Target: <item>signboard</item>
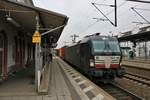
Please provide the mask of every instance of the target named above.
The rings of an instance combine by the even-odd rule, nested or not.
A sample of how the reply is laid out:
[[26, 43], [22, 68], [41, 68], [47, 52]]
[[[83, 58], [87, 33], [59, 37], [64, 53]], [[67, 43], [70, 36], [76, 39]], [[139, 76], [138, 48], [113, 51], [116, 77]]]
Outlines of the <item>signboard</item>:
[[32, 43], [41, 43], [41, 34], [37, 31], [36, 30], [32, 37]]

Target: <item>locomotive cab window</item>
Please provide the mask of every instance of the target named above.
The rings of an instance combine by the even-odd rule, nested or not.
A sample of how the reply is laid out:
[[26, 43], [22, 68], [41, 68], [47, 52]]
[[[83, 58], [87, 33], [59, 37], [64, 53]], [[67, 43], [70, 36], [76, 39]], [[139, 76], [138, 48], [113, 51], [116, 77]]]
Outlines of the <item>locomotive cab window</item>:
[[93, 41], [92, 45], [93, 43], [93, 48], [94, 52], [100, 52], [104, 51], [105, 47], [105, 45], [104, 41]]
[[120, 48], [118, 42], [116, 41], [109, 41], [108, 44], [109, 42], [109, 46], [112, 52], [120, 52]]
[[109, 52], [120, 52], [120, 47], [119, 49], [118, 41], [110, 41], [106, 40], [104, 41], [100, 41], [96, 40], [98, 41], [95, 40], [93, 42], [92, 40], [93, 49], [94, 53]]

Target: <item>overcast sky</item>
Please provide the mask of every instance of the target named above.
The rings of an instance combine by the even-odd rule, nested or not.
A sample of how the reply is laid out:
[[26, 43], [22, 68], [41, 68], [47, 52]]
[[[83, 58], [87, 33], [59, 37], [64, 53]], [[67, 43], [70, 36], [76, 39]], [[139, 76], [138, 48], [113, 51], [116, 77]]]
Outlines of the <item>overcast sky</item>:
[[[60, 47], [64, 45], [65, 43], [63, 42], [71, 42], [71, 35], [75, 34], [79, 35], [79, 38], [77, 40], [81, 39], [86, 35], [87, 35], [99, 32], [100, 33], [104, 35], [110, 35], [115, 34], [115, 35], [119, 33], [119, 32], [123, 32], [131, 30], [135, 30], [135, 32], [138, 28], [139, 27], [146, 26], [149, 24], [137, 25], [132, 22], [142, 22], [146, 23], [142, 18], [137, 15], [134, 11], [129, 8], [133, 7], [145, 9], [150, 9], [150, 4], [140, 3], [131, 2], [123, 0], [117, 0], [118, 9], [118, 13], [117, 17], [118, 21], [118, 26], [116, 27], [112, 26], [108, 21], [98, 21], [97, 23], [97, 20], [92, 18], [104, 18], [103, 15], [98, 12], [91, 3], [92, 2], [94, 2], [100, 4], [114, 5], [114, 0], [34, 0], [34, 2], [35, 6], [57, 12], [63, 14], [64, 14], [69, 17], [69, 21], [67, 26], [65, 28], [58, 42], [58, 47]], [[103, 5], [99, 6], [97, 5], [98, 8], [105, 14], [110, 13], [106, 16], [113, 22], [114, 22], [114, 12], [112, 7]], [[150, 20], [150, 10], [137, 10], [140, 14], [144, 16], [149, 22]], [[148, 1], [150, 0], [146, 0]]]

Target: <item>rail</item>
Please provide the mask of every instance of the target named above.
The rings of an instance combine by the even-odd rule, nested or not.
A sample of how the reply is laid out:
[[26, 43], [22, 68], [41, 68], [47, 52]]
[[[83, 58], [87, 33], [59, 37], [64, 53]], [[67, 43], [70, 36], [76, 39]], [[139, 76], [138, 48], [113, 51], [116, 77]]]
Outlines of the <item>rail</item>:
[[138, 63], [132, 62], [122, 62], [122, 66], [124, 67], [128, 67], [133, 68], [145, 70], [150, 70], [150, 66], [149, 68], [150, 64], [146, 63], [140, 63], [136, 62]]
[[146, 100], [144, 98], [137, 96], [139, 95], [134, 94], [127, 90], [117, 85], [115, 84], [117, 83], [111, 82], [113, 83], [105, 84], [99, 84], [99, 86], [114, 97], [118, 100]]
[[146, 86], [150, 87], [150, 79], [147, 78], [139, 75], [136, 75], [131, 73], [127, 73], [124, 75], [124, 79], [125, 78], [135, 81], [144, 85], [148, 85]]

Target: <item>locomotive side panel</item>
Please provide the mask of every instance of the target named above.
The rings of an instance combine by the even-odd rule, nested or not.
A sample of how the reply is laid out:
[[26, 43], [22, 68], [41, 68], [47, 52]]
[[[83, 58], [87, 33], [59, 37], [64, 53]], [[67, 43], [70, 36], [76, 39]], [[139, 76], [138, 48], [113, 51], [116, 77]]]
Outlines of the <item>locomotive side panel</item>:
[[80, 66], [80, 58], [79, 49], [79, 45], [74, 45], [76, 46], [66, 47], [65, 50], [65, 60], [79, 68], [78, 66]]
[[90, 49], [91, 47], [89, 43], [88, 42], [86, 43], [80, 44], [80, 54], [81, 62], [80, 60], [81, 66], [79, 66], [81, 70], [82, 71], [86, 74], [90, 75], [89, 74], [90, 69], [90, 65], [91, 51], [90, 53], [91, 50]]

